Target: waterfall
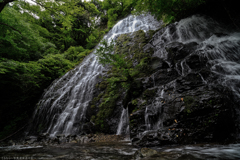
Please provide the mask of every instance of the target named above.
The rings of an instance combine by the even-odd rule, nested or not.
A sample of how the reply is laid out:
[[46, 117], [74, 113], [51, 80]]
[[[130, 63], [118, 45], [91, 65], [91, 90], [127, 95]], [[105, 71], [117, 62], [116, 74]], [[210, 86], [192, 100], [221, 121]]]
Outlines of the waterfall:
[[156, 130], [160, 129], [163, 125], [162, 124], [163, 117], [162, 110], [163, 98], [164, 90], [163, 88], [159, 88], [158, 90], [155, 98], [152, 102], [152, 104], [147, 106], [145, 110], [145, 119], [146, 129], [149, 130]]
[[120, 120], [118, 126], [117, 133], [115, 134], [120, 135], [128, 135], [129, 133], [129, 121], [128, 108], [124, 109], [123, 107], [123, 109]]
[[[104, 67], [98, 63], [96, 56], [92, 53], [86, 57], [81, 64], [80, 64], [74, 69], [67, 73], [59, 79], [54, 81], [50, 87], [46, 90], [41, 99], [37, 105], [34, 116], [32, 124], [34, 124], [30, 127], [30, 131], [35, 132], [42, 129], [40, 128], [44, 126], [46, 132], [50, 133], [51, 136], [54, 136], [58, 134], [70, 135], [71, 134], [77, 134], [81, 133], [82, 128], [83, 124], [90, 121], [86, 114], [89, 107], [89, 104], [93, 98], [94, 87], [99, 80], [99, 78], [103, 73]], [[133, 32], [139, 30], [144, 30], [145, 32], [148, 30], [155, 30], [162, 25], [159, 21], [155, 20], [151, 15], [142, 16], [144, 15], [137, 16], [133, 16], [131, 15], [118, 22], [109, 32], [104, 38], [109, 42], [112, 38], [114, 40], [121, 34]]]
[[[145, 46], [145, 50], [151, 47], [155, 48], [154, 49], [154, 55], [168, 62], [171, 67], [177, 70], [178, 74], [181, 76], [185, 76], [191, 73], [196, 73], [193, 67], [188, 64], [187, 61], [189, 57], [195, 55], [201, 59], [207, 59], [207, 66], [210, 70], [217, 78], [213, 80], [209, 81], [200, 74], [202, 79], [205, 84], [215, 86], [219, 85], [227, 88], [232, 91], [234, 101], [237, 106], [240, 104], [240, 36], [240, 32], [235, 30], [231, 30], [225, 26], [218, 23], [212, 19], [204, 16], [194, 15], [194, 16], [187, 18], [175, 23], [171, 24], [155, 33], [151, 41]], [[193, 43], [196, 45], [196, 49], [192, 53], [176, 63], [173, 67], [172, 63], [168, 57], [169, 55], [166, 49], [168, 46], [172, 46], [175, 44], [188, 44]], [[152, 104], [146, 108], [145, 115], [145, 122], [148, 129], [154, 129], [153, 123], [160, 123], [161, 119], [155, 121], [150, 123], [150, 117], [152, 112], [159, 111], [161, 107], [161, 99], [155, 99]], [[240, 129], [240, 108], [236, 107], [235, 110], [238, 115], [238, 124]], [[192, 64], [193, 66], [196, 64]], [[154, 128], [157, 129], [158, 127]]]
[[[198, 43], [197, 48], [193, 54], [197, 54], [203, 57], [207, 57], [208, 62], [211, 66], [211, 71], [221, 76], [218, 82], [225, 86], [231, 85], [233, 90], [238, 97], [240, 96], [240, 92], [239, 87], [232, 85], [232, 81], [240, 81], [240, 66], [239, 62], [240, 58], [240, 50], [239, 46], [240, 38], [240, 32], [232, 32], [227, 29], [223, 27], [212, 19], [201, 16], [196, 15], [191, 17], [187, 18], [166, 27], [155, 34], [152, 42], [150, 42], [153, 46], [157, 46], [158, 49], [154, 51], [154, 56], [157, 56], [166, 60], [168, 60], [168, 53], [165, 48], [165, 47], [174, 42], [179, 42], [185, 44], [192, 42]], [[186, 58], [176, 65], [176, 70], [180, 71], [179, 73], [184, 76], [191, 72], [192, 72], [191, 68], [186, 62]], [[235, 83], [236, 86], [239, 83]]]
[[153, 80], [153, 84], [155, 88], [155, 81], [154, 74], [152, 74], [151, 77]]
[[[180, 76], [186, 76], [190, 73], [198, 73], [206, 85], [215, 86], [220, 85], [225, 87], [232, 91], [233, 97], [235, 104], [240, 104], [240, 32], [235, 32], [216, 22], [211, 18], [195, 15], [175, 23], [171, 24], [155, 33], [152, 39], [144, 48], [154, 47], [154, 56], [158, 57], [167, 62], [171, 68], [175, 69]], [[44, 126], [44, 130], [54, 136], [58, 134], [70, 135], [75, 134], [80, 134], [85, 123], [90, 122], [90, 118], [87, 114], [90, 103], [93, 98], [94, 88], [97, 82], [99, 82], [99, 77], [103, 75], [104, 67], [98, 63], [97, 59], [93, 52], [85, 58], [83, 62], [74, 69], [52, 83], [43, 95], [42, 99], [39, 102], [35, 111], [34, 117], [31, 129], [35, 131], [39, 130], [40, 126]], [[150, 29], [154, 30], [160, 28], [161, 24], [149, 15], [145, 16], [141, 15], [135, 17], [130, 15], [116, 24], [104, 38], [108, 41], [115, 39], [120, 35], [126, 33], [130, 33], [139, 30], [144, 30], [145, 32]], [[157, 80], [157, 74], [153, 74], [154, 86], [152, 89], [157, 89], [156, 95], [150, 105], [146, 106], [144, 118], [147, 130], [157, 130], [163, 127], [163, 122], [165, 118], [163, 111], [163, 106], [165, 98], [164, 86], [158, 86]], [[173, 64], [170, 60], [166, 48], [175, 43], [182, 44], [188, 44], [193, 43], [196, 47], [189, 55]], [[196, 72], [192, 66], [187, 62], [188, 58], [194, 54], [201, 59], [207, 59], [207, 66], [213, 74], [217, 76], [212, 82], [200, 73]], [[119, 121], [118, 128], [116, 132], [118, 135], [127, 133], [128, 115], [127, 109], [123, 109]], [[240, 128], [240, 108], [234, 108], [238, 117], [238, 128]]]

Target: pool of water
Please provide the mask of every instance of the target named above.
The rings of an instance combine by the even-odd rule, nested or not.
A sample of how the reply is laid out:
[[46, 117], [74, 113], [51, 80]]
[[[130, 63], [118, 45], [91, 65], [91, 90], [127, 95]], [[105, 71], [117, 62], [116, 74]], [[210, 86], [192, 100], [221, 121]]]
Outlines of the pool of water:
[[133, 154], [139, 149], [134, 147], [131, 144], [127, 143], [123, 143], [117, 142], [119, 143], [101, 143], [79, 144], [75, 144], [71, 143], [60, 145], [50, 146], [52, 145], [46, 146], [26, 146], [20, 145], [5, 147], [0, 147], [0, 159], [55, 159], [73, 159], [90, 160], [121, 159], [125, 160], [131, 159]]
[[0, 147], [0, 159], [47, 159], [51, 160], [66, 159], [94, 160], [102, 160], [117, 159], [121, 160], [140, 159], [168, 160], [225, 160], [236, 160], [240, 159], [240, 144], [221, 145], [211, 144], [194, 145], [172, 146], [168, 146], [153, 148], [158, 151], [158, 153], [149, 157], [142, 157], [136, 156], [135, 152], [141, 149], [133, 146], [129, 143], [123, 142], [116, 142], [114, 143], [95, 143], [83, 144], [71, 143], [59, 145], [39, 146], [31, 146], [19, 145], [4, 147]]

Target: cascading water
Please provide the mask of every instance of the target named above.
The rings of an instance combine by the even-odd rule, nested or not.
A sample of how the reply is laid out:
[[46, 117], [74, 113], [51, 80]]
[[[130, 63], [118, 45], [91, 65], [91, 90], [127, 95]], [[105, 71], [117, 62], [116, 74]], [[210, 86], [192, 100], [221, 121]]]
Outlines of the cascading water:
[[[42, 98], [39, 102], [36, 110], [34, 116], [33, 124], [30, 128], [31, 131], [35, 132], [44, 128], [46, 132], [53, 136], [57, 134], [62, 134], [67, 135], [80, 133], [85, 122], [90, 121], [86, 116], [86, 114], [89, 104], [93, 97], [93, 93], [95, 85], [98, 81], [98, 77], [102, 75], [102, 71], [104, 70], [103, 66], [99, 64], [95, 55], [92, 53], [86, 57], [82, 63], [77, 67], [63, 76], [59, 79], [53, 82], [52, 84], [44, 94]], [[131, 15], [126, 18], [118, 22], [109, 32], [104, 38], [108, 41], [115, 39], [121, 34], [133, 32], [139, 30], [155, 30], [161, 26], [161, 23], [156, 20], [150, 15], [142, 16], [144, 15], [137, 16], [133, 16]]]
[[128, 112], [128, 108], [124, 109], [123, 107], [123, 109], [120, 120], [118, 125], [117, 134], [118, 135], [128, 135], [129, 133], [129, 121]]
[[[173, 68], [177, 70], [179, 75], [185, 76], [196, 71], [190, 67], [186, 61], [189, 56], [196, 55], [203, 59], [207, 59], [207, 64], [210, 69], [218, 78], [214, 81], [209, 81], [205, 79], [200, 75], [204, 83], [209, 85], [216, 86], [216, 84], [229, 88], [233, 93], [236, 104], [240, 104], [240, 37], [240, 32], [233, 31], [216, 22], [212, 19], [207, 17], [195, 15], [170, 25], [162, 29], [155, 34], [150, 42], [145, 46], [145, 51], [149, 48], [154, 48], [154, 56], [159, 57], [167, 62]], [[182, 60], [175, 64], [173, 67], [171, 62], [169, 56], [169, 52], [165, 49], [169, 46], [176, 44], [176, 43], [180, 43], [184, 44], [195, 43], [197, 47], [192, 53]], [[146, 107], [145, 117], [145, 121], [147, 126], [149, 126], [149, 113], [161, 108], [161, 99], [158, 100], [159, 103], [157, 108], [155, 102], [150, 106]], [[240, 116], [239, 108], [235, 108], [239, 118]], [[154, 127], [146, 127], [149, 129], [157, 129], [161, 126], [153, 128]], [[237, 121], [240, 122], [240, 117]], [[239, 127], [240, 129], [240, 123], [238, 123]], [[159, 121], [154, 123], [160, 123]]]
[[145, 119], [146, 129], [149, 130], [155, 130], [159, 129], [163, 126], [162, 123], [162, 117], [163, 119], [162, 112], [162, 107], [163, 99], [164, 89], [160, 88], [159, 88], [157, 92], [158, 97], [157, 95], [155, 98], [152, 102], [152, 104], [146, 107], [145, 114]]
[[78, 133], [82, 126], [79, 122], [85, 122], [86, 120], [85, 113], [90, 101], [92, 100], [93, 88], [97, 81], [98, 76], [100, 76], [102, 72], [103, 66], [99, 65], [94, 55], [90, 54], [84, 61], [80, 66], [76, 67], [73, 71], [69, 72], [52, 84], [43, 96], [43, 97], [38, 104], [38, 108], [35, 115], [33, 123], [38, 125], [41, 124], [45, 124], [47, 127], [47, 132], [53, 135], [58, 134], [74, 134]]

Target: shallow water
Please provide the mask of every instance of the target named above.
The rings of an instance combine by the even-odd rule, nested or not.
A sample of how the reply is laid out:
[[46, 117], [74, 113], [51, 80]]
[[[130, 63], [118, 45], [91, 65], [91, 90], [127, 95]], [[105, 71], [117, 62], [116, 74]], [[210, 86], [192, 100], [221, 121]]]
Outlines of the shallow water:
[[240, 144], [221, 145], [205, 144], [203, 145], [193, 145], [177, 146], [175, 147], [173, 146], [169, 148], [165, 149], [159, 148], [160, 149], [162, 153], [166, 153], [178, 156], [179, 157], [176, 159], [193, 160], [235, 160], [240, 159]]
[[119, 142], [115, 143], [100, 143], [78, 144], [66, 144], [54, 146], [18, 146], [4, 147], [0, 147], [0, 159], [54, 159], [70, 159], [93, 160], [100, 160], [119, 159], [123, 160], [136, 159], [147, 159], [170, 160], [174, 160], [172, 159], [181, 160], [235, 160], [240, 159], [240, 144], [220, 145], [214, 145], [210, 144], [198, 145], [169, 146], [165, 146], [161, 148], [152, 148], [157, 150], [158, 154], [153, 155], [150, 157], [146, 157], [138, 158], [134, 157], [134, 154], [139, 148], [133, 146], [129, 143], [123, 142]]
[[92, 160], [115, 159], [130, 159], [137, 149], [127, 143], [101, 143], [81, 144], [68, 144], [53, 146], [37, 146], [33, 147], [27, 146], [18, 146], [4, 147], [0, 147], [0, 159], [8, 158], [9, 159], [13, 159], [18, 157], [19, 159], [23, 158], [36, 159], [71, 159]]

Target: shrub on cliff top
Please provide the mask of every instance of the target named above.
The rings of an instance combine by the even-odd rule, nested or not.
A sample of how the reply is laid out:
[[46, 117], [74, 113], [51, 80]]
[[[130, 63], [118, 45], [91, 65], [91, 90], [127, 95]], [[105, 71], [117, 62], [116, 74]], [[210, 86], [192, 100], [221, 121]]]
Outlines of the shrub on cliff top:
[[181, 18], [187, 14], [189, 12], [190, 12], [200, 5], [205, 3], [208, 0], [135, 0], [137, 5], [135, 7], [134, 13], [136, 14], [140, 14], [146, 12], [150, 12], [154, 15], [159, 19], [163, 19], [166, 23], [172, 22], [174, 20]]

